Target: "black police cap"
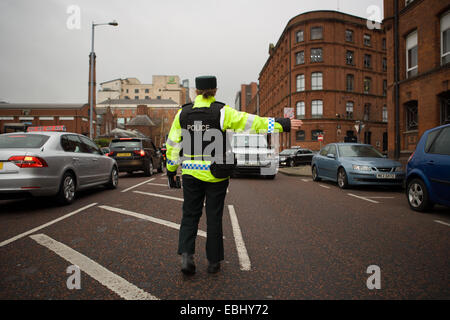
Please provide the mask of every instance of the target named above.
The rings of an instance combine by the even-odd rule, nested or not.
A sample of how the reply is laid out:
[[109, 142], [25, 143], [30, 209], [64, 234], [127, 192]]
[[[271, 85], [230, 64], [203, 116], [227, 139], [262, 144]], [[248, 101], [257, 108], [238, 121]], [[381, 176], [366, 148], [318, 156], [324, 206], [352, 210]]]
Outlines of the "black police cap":
[[215, 76], [200, 76], [195, 79], [196, 85], [196, 89], [200, 90], [215, 89], [217, 88], [217, 80]]

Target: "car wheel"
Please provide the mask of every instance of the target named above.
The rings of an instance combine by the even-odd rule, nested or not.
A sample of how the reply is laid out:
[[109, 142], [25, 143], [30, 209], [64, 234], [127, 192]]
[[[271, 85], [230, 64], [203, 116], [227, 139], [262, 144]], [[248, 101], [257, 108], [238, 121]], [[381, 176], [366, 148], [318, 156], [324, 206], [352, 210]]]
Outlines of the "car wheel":
[[317, 168], [315, 165], [312, 168], [312, 177], [313, 181], [320, 181], [321, 179], [320, 177], [319, 179]]
[[111, 171], [110, 178], [110, 180], [106, 186], [110, 189], [116, 189], [118, 185], [119, 180], [119, 176], [118, 171], [116, 167], [113, 167]]
[[407, 199], [409, 204], [412, 209], [416, 211], [423, 212], [432, 208], [432, 204], [429, 200], [428, 192], [424, 183], [421, 179], [413, 179], [408, 183], [406, 191]]
[[147, 167], [144, 171], [145, 175], [148, 176], [152, 176], [153, 174], [153, 164], [151, 160], [149, 160]]
[[348, 179], [344, 168], [339, 168], [337, 178], [338, 185], [341, 189], [345, 189], [348, 188]]
[[291, 160], [289, 160], [288, 165], [290, 167], [294, 167], [294, 162], [291, 158]]
[[58, 194], [57, 195], [57, 199], [60, 204], [65, 205], [71, 204], [74, 201], [76, 193], [76, 183], [73, 174], [66, 172], [63, 176]]

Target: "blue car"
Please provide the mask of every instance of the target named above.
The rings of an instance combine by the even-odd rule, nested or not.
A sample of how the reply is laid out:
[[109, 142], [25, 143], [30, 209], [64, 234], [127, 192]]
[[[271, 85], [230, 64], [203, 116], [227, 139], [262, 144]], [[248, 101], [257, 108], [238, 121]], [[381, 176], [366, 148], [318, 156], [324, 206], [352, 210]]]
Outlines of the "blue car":
[[405, 176], [401, 163], [388, 159], [371, 145], [354, 143], [333, 143], [325, 146], [313, 157], [311, 166], [313, 180], [318, 181], [322, 179], [337, 182], [339, 187], [344, 189], [351, 185], [377, 185], [402, 186]]
[[406, 182], [406, 195], [410, 206], [413, 210], [420, 211], [425, 211], [431, 209], [434, 204], [438, 204], [450, 206], [450, 124], [430, 129], [424, 133], [416, 147], [415, 151], [408, 160]]

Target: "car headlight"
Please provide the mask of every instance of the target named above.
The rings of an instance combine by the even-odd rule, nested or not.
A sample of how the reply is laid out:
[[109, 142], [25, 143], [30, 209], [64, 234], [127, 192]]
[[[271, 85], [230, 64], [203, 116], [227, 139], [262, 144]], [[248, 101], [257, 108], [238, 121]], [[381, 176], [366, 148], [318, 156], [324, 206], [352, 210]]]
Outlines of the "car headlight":
[[403, 171], [403, 167], [399, 166], [400, 167], [394, 167], [393, 173], [394, 172], [402, 172]]
[[362, 165], [353, 165], [353, 170], [360, 171], [372, 171], [372, 168], [370, 166]]

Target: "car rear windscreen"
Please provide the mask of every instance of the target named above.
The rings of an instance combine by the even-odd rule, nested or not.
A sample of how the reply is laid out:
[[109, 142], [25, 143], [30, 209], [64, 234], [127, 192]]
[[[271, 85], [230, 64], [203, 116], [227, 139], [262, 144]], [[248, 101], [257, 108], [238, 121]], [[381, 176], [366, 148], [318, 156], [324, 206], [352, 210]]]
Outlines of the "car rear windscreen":
[[110, 148], [113, 149], [132, 148], [141, 148], [141, 141], [139, 140], [120, 140], [118, 141], [112, 141], [110, 145]]
[[339, 148], [339, 152], [341, 157], [360, 157], [379, 158], [383, 158], [383, 155], [371, 146], [351, 145], [340, 145]]
[[12, 134], [10, 135], [0, 135], [0, 149], [17, 148], [39, 148], [43, 146], [50, 137], [45, 135], [31, 134]]

